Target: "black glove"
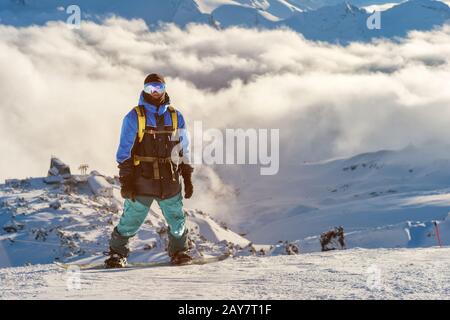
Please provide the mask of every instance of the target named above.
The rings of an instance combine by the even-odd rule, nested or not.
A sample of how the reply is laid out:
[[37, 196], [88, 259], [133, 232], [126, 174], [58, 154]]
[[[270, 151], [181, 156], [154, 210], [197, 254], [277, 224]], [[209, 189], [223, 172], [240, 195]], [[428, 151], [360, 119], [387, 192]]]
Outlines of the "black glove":
[[191, 198], [193, 194], [193, 186], [190, 175], [189, 177], [183, 177], [184, 183], [185, 196], [183, 196], [187, 199]]
[[133, 184], [128, 182], [123, 182], [122, 178], [121, 181], [121, 194], [122, 198], [127, 199], [128, 199], [134, 202], [135, 200], [135, 190]]
[[119, 173], [119, 178], [121, 185], [121, 194], [124, 199], [129, 199], [133, 201], [134, 202], [135, 201], [134, 172], [134, 165], [128, 160], [118, 166], [120, 170]]
[[184, 183], [185, 198], [188, 199], [192, 197], [194, 189], [193, 186], [191, 176], [192, 178], [193, 167], [187, 164], [182, 163], [180, 166], [181, 175], [182, 175]]

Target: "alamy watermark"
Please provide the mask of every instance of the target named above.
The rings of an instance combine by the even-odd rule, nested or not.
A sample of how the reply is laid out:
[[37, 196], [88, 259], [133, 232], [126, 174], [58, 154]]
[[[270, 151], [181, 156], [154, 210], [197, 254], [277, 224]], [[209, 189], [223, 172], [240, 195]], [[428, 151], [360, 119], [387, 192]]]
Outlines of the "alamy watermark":
[[81, 271], [79, 267], [77, 266], [71, 266], [67, 269], [66, 274], [66, 286], [68, 291], [81, 290]]
[[70, 27], [68, 28], [76, 29], [80, 29], [81, 27], [81, 8], [77, 5], [71, 5], [67, 7], [66, 12], [69, 16], [66, 21], [66, 24]]
[[[184, 129], [179, 129], [177, 138], [189, 135], [191, 143], [188, 149], [190, 150], [189, 154], [185, 155], [190, 163], [195, 164], [218, 165], [260, 165], [260, 175], [274, 175], [278, 173], [280, 162], [280, 136], [279, 129], [270, 129], [254, 128], [244, 129], [240, 128], [236, 129], [226, 129], [222, 130], [215, 128], [204, 129], [202, 121], [194, 121], [192, 135], [191, 135]], [[181, 142], [172, 152], [172, 158], [176, 163], [180, 149], [186, 150]]]
[[379, 291], [383, 289], [382, 276], [382, 272], [380, 268], [376, 265], [372, 265], [367, 268], [366, 273], [368, 274], [367, 278], [366, 283], [367, 288], [372, 291]]
[[374, 13], [368, 17], [367, 22], [366, 20], [366, 25], [369, 30], [380, 30], [381, 28], [381, 11], [374, 11]]

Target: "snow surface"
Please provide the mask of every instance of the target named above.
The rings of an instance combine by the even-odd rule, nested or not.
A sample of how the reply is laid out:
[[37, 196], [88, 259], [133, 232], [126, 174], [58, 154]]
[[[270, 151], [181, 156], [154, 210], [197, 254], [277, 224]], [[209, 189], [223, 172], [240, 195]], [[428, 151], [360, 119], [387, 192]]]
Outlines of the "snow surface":
[[0, 299], [189, 299], [319, 299], [450, 299], [450, 248], [429, 248], [427, 249], [384, 249], [370, 250], [356, 249], [323, 253], [304, 254], [296, 256], [250, 257], [231, 258], [222, 262], [199, 266], [168, 267], [128, 270], [68, 272], [53, 265], [40, 265], [25, 267], [0, 269]]
[[230, 213], [230, 227], [240, 233], [245, 233], [247, 238], [256, 243], [274, 244], [278, 241], [298, 241], [302, 252], [320, 251], [318, 238], [321, 233], [337, 226], [343, 226], [346, 232], [347, 246], [352, 247], [378, 248], [415, 247], [429, 247], [437, 244], [436, 231], [432, 221], [438, 221], [443, 245], [450, 245], [450, 186], [450, 160], [447, 155], [438, 153], [433, 147], [420, 149], [411, 146], [400, 150], [385, 150], [357, 155], [349, 158], [337, 159], [315, 163], [291, 164], [281, 164], [279, 173], [274, 176], [259, 176], [258, 170], [240, 169], [233, 167], [220, 167], [216, 168], [225, 183], [235, 186], [240, 191], [235, 201], [236, 205]]
[[[30, 264], [42, 264], [58, 261], [99, 262], [105, 259], [103, 252], [108, 250], [108, 241], [113, 228], [118, 222], [123, 209], [123, 200], [120, 196], [118, 181], [114, 178], [104, 176], [102, 188], [108, 183], [113, 193], [112, 197], [103, 193], [98, 194], [97, 185], [88, 182], [95, 176], [80, 176], [74, 175], [59, 184], [45, 184], [43, 178], [32, 178], [21, 180], [10, 180], [8, 184], [0, 186], [0, 267], [19, 266]], [[190, 232], [192, 251], [194, 255], [214, 256], [229, 252], [240, 255], [248, 255], [253, 248], [250, 241], [232, 231], [222, 222], [214, 219], [204, 212], [190, 209], [186, 211], [188, 228]], [[167, 227], [159, 207], [154, 203], [144, 224], [138, 234], [132, 241], [133, 252], [129, 260], [133, 262], [167, 260], [166, 248], [167, 244]]]
[[[283, 165], [278, 175], [270, 177], [259, 176], [256, 170], [238, 170], [236, 166], [216, 168], [225, 182], [238, 188], [235, 206], [224, 221], [214, 218], [214, 212], [206, 213], [199, 208], [186, 210], [193, 249], [196, 254], [208, 256], [231, 252], [236, 256], [259, 255], [274, 255], [287, 254], [290, 244], [299, 247], [301, 253], [321, 251], [319, 238], [322, 233], [338, 226], [344, 226], [347, 248], [415, 248], [432, 247], [438, 244], [437, 230], [442, 246], [450, 245], [450, 158], [430, 150], [409, 147], [398, 151], [385, 150], [358, 155], [354, 157], [294, 165]], [[21, 180], [11, 180], [0, 186], [0, 267], [19, 266], [57, 261], [101, 262], [104, 258], [103, 251], [107, 250], [110, 233], [119, 220], [123, 208], [117, 178], [105, 177], [103, 182], [111, 185], [114, 197], [96, 196], [87, 176], [74, 175], [58, 184], [45, 184], [43, 178], [32, 178]], [[133, 252], [129, 261], [160, 261], [166, 259], [167, 228], [159, 208], [155, 202], [144, 225], [132, 242]]]
[[[384, 11], [390, 9], [395, 6], [399, 4], [397, 3], [386, 3], [382, 4], [377, 4], [361, 7], [367, 11], [367, 12], [372, 13], [375, 11]], [[444, 2], [446, 1], [441, 1]]]
[[[192, 298], [205, 299], [218, 298], [243, 299], [292, 298], [397, 299], [450, 298], [449, 277], [449, 248], [431, 248], [437, 245], [437, 232], [434, 222], [438, 224], [442, 245], [450, 245], [450, 158], [428, 151], [411, 148], [395, 151], [385, 150], [317, 163], [283, 164], [279, 175], [264, 178], [250, 170], [218, 168], [221, 178], [237, 188], [236, 206], [229, 213], [227, 224], [214, 218], [214, 212], [206, 213], [199, 208], [186, 209], [193, 248], [198, 255], [208, 256], [231, 252], [236, 258], [215, 264], [177, 268], [160, 268], [145, 270], [82, 272], [82, 291], [67, 291], [66, 272], [50, 264], [54, 261], [75, 262], [99, 262], [103, 260], [110, 233], [120, 217], [122, 202], [116, 178], [106, 177], [101, 184], [114, 192], [95, 194], [84, 176], [59, 177], [51, 184], [44, 183], [44, 178], [11, 180], [0, 188], [0, 298]], [[450, 20], [450, 8], [441, 2], [425, 0], [413, 0], [387, 9], [384, 1], [354, 1], [358, 5], [379, 5], [383, 10], [381, 31], [369, 31], [365, 26], [369, 12], [341, 1], [327, 1], [327, 8], [324, 1], [278, 0], [274, 1], [216, 0], [136, 1], [134, 6], [123, 6], [120, 1], [91, 1], [81, 1], [85, 19], [100, 20], [113, 13], [129, 19], [142, 17], [147, 23], [172, 22], [182, 26], [190, 22], [211, 23], [211, 15], [220, 27], [242, 26], [274, 28], [287, 25], [310, 39], [335, 42], [366, 41], [376, 37], [404, 36], [409, 30], [428, 30]], [[154, 204], [146, 222], [132, 243], [133, 251], [130, 257], [131, 262], [166, 260], [167, 229], [159, 208]], [[46, 22], [50, 19], [66, 19], [66, 14], [60, 9], [71, 1], [40, 1], [28, 0], [26, 7], [9, 0], [0, 0], [0, 23], [23, 25]], [[321, 233], [339, 225], [345, 228], [348, 251], [320, 253], [319, 237]], [[383, 285], [375, 290], [368, 288], [367, 280], [372, 270], [381, 270]], [[286, 245], [297, 244], [302, 254], [298, 256], [286, 256]], [[161, 290], [142, 290], [142, 282]]]

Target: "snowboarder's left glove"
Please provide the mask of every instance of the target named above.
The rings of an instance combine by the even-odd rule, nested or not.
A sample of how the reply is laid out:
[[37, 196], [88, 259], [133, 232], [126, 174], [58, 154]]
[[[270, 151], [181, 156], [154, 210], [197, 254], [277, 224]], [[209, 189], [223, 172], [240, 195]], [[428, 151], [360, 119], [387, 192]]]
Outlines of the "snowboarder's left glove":
[[193, 193], [193, 185], [191, 179], [191, 177], [188, 178], [184, 178], [183, 176], [184, 184], [185, 194], [185, 198], [188, 199], [192, 197]]
[[193, 167], [187, 164], [182, 163], [180, 166], [181, 175], [182, 175], [184, 183], [185, 196], [183, 196], [187, 199], [191, 198], [193, 193], [193, 189], [192, 178]]

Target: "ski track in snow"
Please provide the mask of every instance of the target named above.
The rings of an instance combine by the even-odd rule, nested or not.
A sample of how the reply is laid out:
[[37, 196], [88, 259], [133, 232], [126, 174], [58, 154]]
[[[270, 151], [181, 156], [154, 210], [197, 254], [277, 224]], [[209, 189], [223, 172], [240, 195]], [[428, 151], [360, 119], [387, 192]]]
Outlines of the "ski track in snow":
[[[67, 290], [68, 276], [65, 271], [53, 265], [39, 265], [24, 267], [0, 269], [0, 299], [194, 299], [198, 300], [207, 299], [450, 299], [450, 248], [427, 248], [425, 249], [378, 249], [374, 250], [360, 249], [322, 253], [303, 254], [295, 256], [243, 257], [201, 266], [167, 267], [133, 270], [120, 270], [82, 271], [81, 276], [81, 290]], [[370, 271], [374, 268], [380, 271], [380, 280], [377, 287], [370, 289]]]

